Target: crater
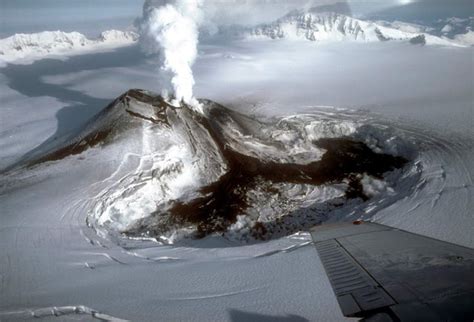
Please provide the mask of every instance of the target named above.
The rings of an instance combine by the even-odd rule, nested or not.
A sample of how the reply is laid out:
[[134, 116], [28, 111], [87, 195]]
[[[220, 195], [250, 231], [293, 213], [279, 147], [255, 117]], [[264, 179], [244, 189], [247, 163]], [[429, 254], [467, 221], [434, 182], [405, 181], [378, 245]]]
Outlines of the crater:
[[123, 161], [107, 180], [96, 183], [101, 192], [91, 201], [88, 222], [98, 229], [127, 238], [151, 238], [170, 244], [183, 241], [217, 237], [241, 243], [255, 242], [290, 235], [330, 220], [343, 220], [358, 212], [368, 212], [360, 208], [378, 198], [377, 204], [389, 202], [401, 194], [396, 187], [409, 163], [409, 155], [398, 152], [401, 144], [387, 128], [375, 128], [356, 117], [335, 113], [308, 114], [264, 120], [244, 115], [209, 100], [199, 100], [205, 112], [201, 114], [185, 104], [175, 108], [158, 95], [142, 90], [130, 90], [114, 101], [64, 144], [28, 161], [27, 166], [36, 166], [69, 158], [108, 158], [118, 151], [132, 151], [138, 162], [129, 167]]
[[[313, 142], [316, 147], [326, 150], [321, 160], [311, 162], [307, 164], [281, 163], [263, 160], [239, 153], [225, 146], [225, 142], [219, 142], [226, 160], [229, 166], [228, 172], [216, 181], [199, 189], [200, 196], [187, 202], [173, 201], [171, 207], [164, 212], [157, 211], [125, 233], [131, 236], [139, 236], [145, 231], [148, 236], [161, 236], [166, 234], [170, 227], [179, 227], [196, 226], [196, 231], [192, 237], [201, 238], [216, 233], [225, 233], [231, 226], [235, 224], [239, 215], [246, 215], [245, 211], [250, 207], [258, 208], [257, 204], [252, 204], [248, 197], [249, 193], [259, 188], [263, 188], [268, 193], [280, 193], [275, 184], [303, 185], [318, 186], [329, 184], [346, 183], [344, 199], [360, 199], [364, 202], [370, 198], [364, 191], [361, 180], [365, 174], [382, 180], [384, 173], [401, 168], [409, 161], [404, 158], [387, 154], [375, 153], [364, 143], [347, 138], [324, 138]], [[262, 240], [272, 238], [272, 231], [276, 223], [272, 221], [266, 222], [256, 221], [250, 231], [250, 235], [255, 239]], [[282, 231], [287, 227], [281, 227]]]

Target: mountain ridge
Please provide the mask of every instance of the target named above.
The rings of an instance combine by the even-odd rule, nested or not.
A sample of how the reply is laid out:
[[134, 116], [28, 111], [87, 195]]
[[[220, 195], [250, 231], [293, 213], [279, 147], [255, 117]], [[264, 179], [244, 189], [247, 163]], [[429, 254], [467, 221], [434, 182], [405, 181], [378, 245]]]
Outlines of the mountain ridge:
[[62, 55], [78, 54], [90, 51], [108, 49], [129, 45], [134, 43], [138, 40], [139, 35], [132, 31], [107, 30], [103, 32], [95, 39], [90, 39], [78, 32], [65, 32], [59, 31], [46, 31], [28, 34], [16, 34], [0, 40], [0, 64], [3, 62], [13, 62], [21, 60], [29, 62], [49, 56]]
[[388, 41], [393, 40], [406, 41], [415, 44], [462, 46], [453, 40], [439, 37], [423, 32], [427, 29], [417, 28], [411, 28], [414, 30], [409, 30], [398, 22], [398, 25], [387, 22], [378, 22], [354, 18], [345, 14], [321, 10], [319, 7], [305, 11], [301, 10], [292, 12], [286, 15], [272, 23], [260, 25], [249, 30], [248, 35], [251, 38], [261, 38], [303, 40], [307, 40], [319, 42], [341, 41], [372, 42]]

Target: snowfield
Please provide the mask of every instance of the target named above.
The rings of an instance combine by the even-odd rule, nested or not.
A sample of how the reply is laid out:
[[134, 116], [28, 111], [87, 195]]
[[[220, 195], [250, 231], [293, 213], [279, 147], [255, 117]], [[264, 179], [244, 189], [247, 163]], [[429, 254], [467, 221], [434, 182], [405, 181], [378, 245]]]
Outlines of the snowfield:
[[[373, 152], [407, 157], [407, 166], [384, 174], [383, 178], [361, 174], [362, 192], [370, 198], [346, 200], [344, 208], [328, 209], [328, 201], [343, 197], [347, 182], [316, 186], [277, 186], [284, 198], [256, 189], [252, 197], [262, 206], [250, 216], [238, 216], [226, 234], [210, 234], [201, 239], [191, 239], [193, 227], [184, 227], [160, 238], [152, 234], [126, 236], [120, 232], [161, 206], [158, 201], [195, 197], [196, 187], [208, 184], [223, 173], [218, 152], [211, 156], [202, 151], [215, 151], [211, 141], [203, 141], [202, 129], [186, 117], [195, 128], [171, 128], [155, 122], [159, 116], [138, 100], [124, 109], [103, 109], [132, 87], [156, 92], [159, 87], [154, 59], [141, 54], [134, 33], [108, 32], [92, 41], [77, 33], [48, 32], [31, 35], [18, 35], [0, 40], [4, 64], [0, 71], [0, 215], [0, 321], [44, 320], [219, 321], [345, 321], [305, 225], [315, 216], [312, 207], [321, 210], [320, 223], [361, 220], [373, 221], [472, 248], [474, 244], [474, 206], [473, 47], [447, 46], [414, 46], [409, 43], [411, 32], [418, 34], [418, 29], [387, 32], [384, 37], [404, 38], [400, 41], [353, 41], [355, 34], [348, 31], [343, 38], [337, 28], [314, 37], [335, 37], [339, 41], [314, 43], [292, 26], [295, 39], [264, 37], [201, 43], [195, 68], [196, 96], [209, 99], [268, 125], [266, 141], [244, 132], [240, 124], [225, 127], [224, 135], [235, 150], [278, 161], [304, 163], [307, 158], [320, 159], [326, 152], [310, 144], [314, 139], [348, 137], [365, 143]], [[298, 214], [295, 220], [281, 219], [288, 229], [264, 241], [244, 238], [257, 219], [270, 221], [289, 210]], [[335, 19], [317, 26], [320, 31], [331, 21], [355, 31], [356, 22]], [[54, 156], [49, 153], [73, 144], [75, 151]], [[376, 35], [374, 23], [365, 28], [366, 39]], [[259, 30], [276, 30], [289, 31], [280, 23]], [[102, 141], [101, 130], [111, 128], [114, 135]], [[50, 157], [25, 167], [29, 160], [39, 160], [46, 155]]]
[[36, 60], [51, 57], [61, 57], [65, 55], [73, 55], [82, 54], [99, 50], [108, 50], [132, 44], [137, 41], [139, 35], [132, 31], [127, 31], [109, 30], [101, 33], [97, 39], [89, 39], [81, 33], [75, 32], [49, 31], [31, 34], [17, 34], [0, 40], [0, 66], [9, 63], [30, 63]]

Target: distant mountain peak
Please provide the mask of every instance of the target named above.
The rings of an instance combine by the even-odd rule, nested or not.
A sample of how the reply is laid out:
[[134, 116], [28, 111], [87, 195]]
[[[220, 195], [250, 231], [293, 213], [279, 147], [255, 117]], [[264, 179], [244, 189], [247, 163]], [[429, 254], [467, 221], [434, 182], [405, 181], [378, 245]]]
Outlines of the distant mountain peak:
[[2, 62], [14, 62], [20, 60], [32, 61], [49, 56], [74, 54], [97, 50], [124, 46], [132, 44], [138, 40], [139, 35], [132, 31], [107, 30], [103, 32], [96, 39], [90, 39], [78, 32], [49, 31], [27, 34], [16, 34], [0, 40], [0, 65]]
[[[355, 18], [349, 15], [331, 11], [327, 11], [333, 6], [326, 6], [304, 10], [293, 11], [272, 23], [259, 25], [248, 32], [251, 37], [267, 37], [273, 39], [280, 39], [307, 40], [319, 42], [347, 41], [364, 42], [375, 42], [395, 40], [403, 41], [407, 41], [413, 44], [457, 45], [452, 40], [439, 37], [426, 33], [427, 29], [420, 26], [411, 25], [398, 22], [394, 23], [364, 20]], [[342, 8], [338, 11], [344, 11]]]

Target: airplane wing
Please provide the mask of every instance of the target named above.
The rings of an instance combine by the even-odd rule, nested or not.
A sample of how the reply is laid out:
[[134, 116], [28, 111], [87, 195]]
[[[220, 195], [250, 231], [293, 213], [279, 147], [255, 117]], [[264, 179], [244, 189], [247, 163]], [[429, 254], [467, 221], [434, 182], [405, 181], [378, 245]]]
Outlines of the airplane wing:
[[379, 224], [358, 221], [353, 223], [331, 224], [316, 227], [310, 232], [344, 316], [362, 318], [367, 321], [474, 321], [474, 250]]

